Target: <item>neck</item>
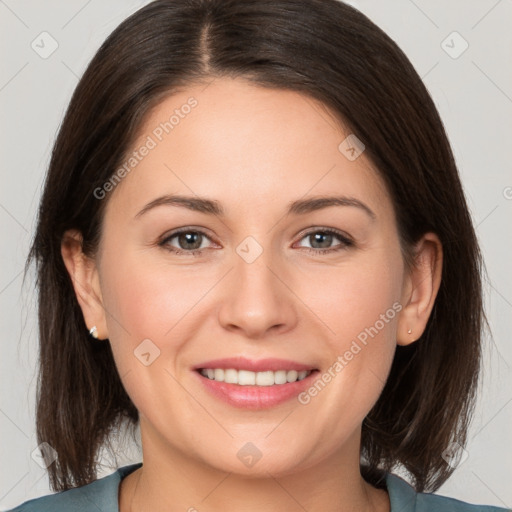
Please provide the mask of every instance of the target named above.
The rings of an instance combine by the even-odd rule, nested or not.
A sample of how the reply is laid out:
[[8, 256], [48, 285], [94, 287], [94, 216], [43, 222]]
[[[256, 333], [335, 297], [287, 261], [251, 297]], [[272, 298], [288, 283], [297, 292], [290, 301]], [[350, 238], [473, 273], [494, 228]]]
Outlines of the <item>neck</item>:
[[[286, 474], [272, 474], [268, 471], [260, 471], [260, 476], [254, 477], [217, 469], [172, 447], [155, 441], [153, 437], [145, 436], [141, 429], [144, 458], [143, 466], [122, 481], [119, 498], [120, 512], [130, 512], [180, 510], [191, 512], [254, 512], [263, 510], [270, 512], [282, 511], [363, 512], [368, 511], [389, 512], [390, 508], [387, 492], [375, 488], [364, 481], [359, 471], [359, 450], [345, 450], [328, 456], [318, 463]], [[346, 446], [360, 446], [351, 440]]]

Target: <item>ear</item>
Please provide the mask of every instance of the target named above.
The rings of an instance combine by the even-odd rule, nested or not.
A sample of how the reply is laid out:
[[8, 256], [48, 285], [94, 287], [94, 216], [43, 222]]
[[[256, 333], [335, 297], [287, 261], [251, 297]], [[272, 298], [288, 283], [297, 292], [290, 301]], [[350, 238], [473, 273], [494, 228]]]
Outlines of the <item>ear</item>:
[[420, 338], [424, 331], [434, 305], [441, 281], [443, 257], [442, 245], [436, 233], [426, 233], [416, 245], [414, 263], [413, 267], [405, 278], [404, 283], [401, 302], [404, 306], [400, 314], [397, 327], [397, 345], [408, 345]]
[[106, 322], [106, 317], [100, 288], [98, 272], [95, 261], [83, 253], [82, 236], [80, 232], [76, 230], [69, 230], [64, 233], [61, 243], [61, 252], [63, 260], [71, 279], [77, 299], [82, 311], [87, 328], [90, 329], [96, 325], [98, 339], [104, 339], [108, 338], [108, 332]]

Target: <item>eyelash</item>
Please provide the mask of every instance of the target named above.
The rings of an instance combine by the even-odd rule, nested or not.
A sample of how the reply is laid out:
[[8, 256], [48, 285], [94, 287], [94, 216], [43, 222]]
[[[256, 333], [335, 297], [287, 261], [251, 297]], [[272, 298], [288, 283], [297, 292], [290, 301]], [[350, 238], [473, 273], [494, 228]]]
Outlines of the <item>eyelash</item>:
[[[325, 249], [317, 249], [305, 247], [307, 252], [319, 255], [341, 251], [354, 246], [355, 245], [353, 241], [340, 232], [331, 228], [324, 229], [318, 229], [312, 230], [304, 234], [300, 239], [301, 240], [308, 236], [318, 233], [321, 233], [325, 235], [334, 235], [341, 243], [331, 248]], [[194, 256], [201, 256], [204, 250], [205, 249], [197, 249], [188, 251], [182, 249], [178, 249], [168, 245], [169, 241], [183, 233], [193, 233], [200, 234], [209, 239], [211, 238], [203, 231], [198, 229], [183, 228], [173, 232], [160, 241], [158, 245], [173, 253], [178, 255], [182, 254], [186, 254]]]

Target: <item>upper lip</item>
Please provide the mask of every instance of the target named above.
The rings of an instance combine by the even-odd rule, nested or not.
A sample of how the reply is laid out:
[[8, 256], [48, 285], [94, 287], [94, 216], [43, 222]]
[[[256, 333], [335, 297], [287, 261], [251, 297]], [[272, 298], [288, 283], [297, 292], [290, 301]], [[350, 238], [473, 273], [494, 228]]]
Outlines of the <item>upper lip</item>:
[[254, 372], [288, 370], [306, 371], [315, 369], [313, 366], [290, 360], [270, 358], [255, 360], [248, 359], [244, 357], [233, 357], [206, 361], [193, 367], [194, 370], [205, 369], [231, 369], [252, 371]]

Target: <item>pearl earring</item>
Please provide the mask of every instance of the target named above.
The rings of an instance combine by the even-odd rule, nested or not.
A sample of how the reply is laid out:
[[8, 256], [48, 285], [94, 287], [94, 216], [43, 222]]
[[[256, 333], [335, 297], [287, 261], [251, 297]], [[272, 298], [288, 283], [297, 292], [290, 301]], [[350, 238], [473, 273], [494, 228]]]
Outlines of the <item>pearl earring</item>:
[[407, 332], [409, 333], [407, 334], [411, 334], [412, 332], [412, 331], [410, 328]]
[[98, 339], [97, 328], [98, 327], [94, 326], [89, 330], [89, 333], [93, 338]]

